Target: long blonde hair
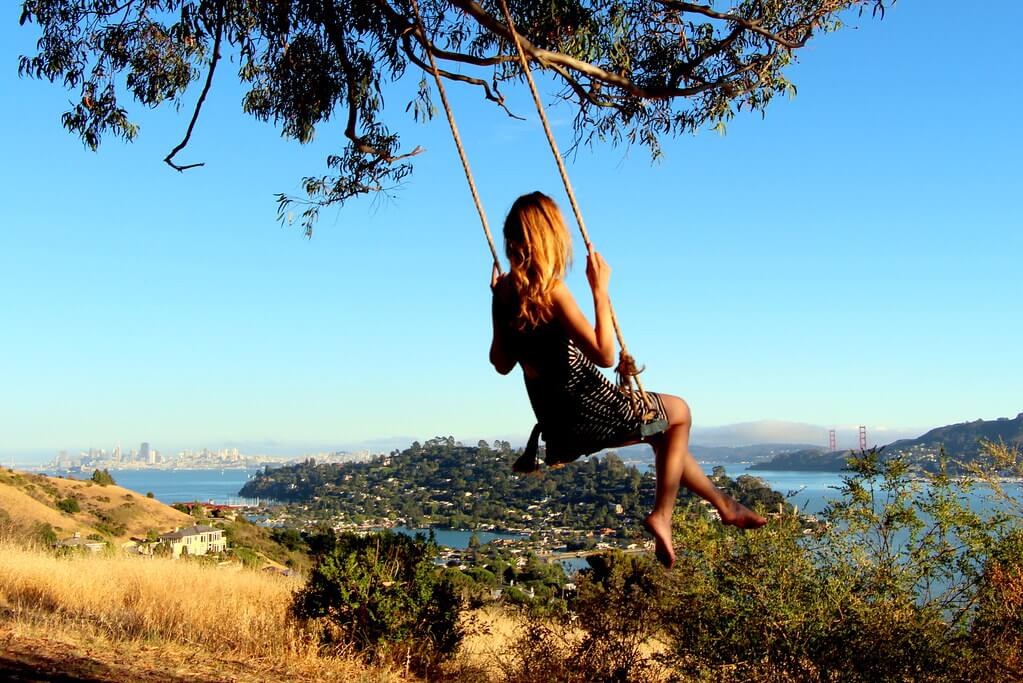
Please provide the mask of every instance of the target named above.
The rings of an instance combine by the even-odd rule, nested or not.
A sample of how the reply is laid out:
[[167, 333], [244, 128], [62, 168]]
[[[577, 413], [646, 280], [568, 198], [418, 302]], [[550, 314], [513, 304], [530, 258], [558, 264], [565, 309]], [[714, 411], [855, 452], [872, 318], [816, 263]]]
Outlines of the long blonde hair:
[[553, 287], [563, 277], [571, 260], [571, 238], [560, 210], [551, 198], [538, 191], [518, 197], [512, 206], [504, 224], [505, 251], [510, 263], [509, 279], [518, 295], [519, 307], [515, 322], [519, 330], [537, 326], [553, 318]]

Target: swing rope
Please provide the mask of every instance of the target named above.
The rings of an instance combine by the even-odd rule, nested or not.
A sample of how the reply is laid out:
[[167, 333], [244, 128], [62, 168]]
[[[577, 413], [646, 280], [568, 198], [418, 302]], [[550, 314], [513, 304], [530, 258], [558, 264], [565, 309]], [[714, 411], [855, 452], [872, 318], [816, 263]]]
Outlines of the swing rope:
[[[520, 63], [527, 80], [551, 150], [556, 162], [580, 232], [589, 256], [593, 253], [593, 248], [587, 231], [561, 155], [557, 145], [531, 72], [529, 64], [505, 0], [499, 0], [511, 37], [517, 51]], [[616, 368], [619, 388], [629, 397], [635, 415], [639, 416], [645, 421], [653, 417], [653, 402], [645, 391], [638, 376], [644, 368], [638, 368], [634, 359], [628, 352], [615, 312], [609, 301], [611, 319], [620, 349], [619, 362]]]
[[[435, 59], [431, 50], [426, 47], [427, 35], [417, 0], [409, 0], [416, 19], [417, 29], [421, 36], [431, 69], [474, 202], [479, 215], [497, 273], [503, 273], [497, 251], [469, 164]], [[592, 254], [593, 248], [587, 231], [563, 161], [552, 132], [527, 60], [505, 0], [499, 0], [503, 12], [531, 91], [535, 105], [541, 120], [588, 254]], [[638, 376], [644, 368], [638, 368], [634, 359], [628, 352], [615, 312], [609, 301], [611, 319], [620, 349], [619, 362], [616, 368], [619, 386], [629, 398], [634, 414], [646, 421], [654, 417], [653, 402], [645, 391]]]
[[[498, 254], [483, 206], [479, 196], [461, 140], [453, 114], [432, 51], [424, 46], [424, 51], [428, 56], [432, 71], [456, 146], [473, 199], [480, 218], [493, 260], [496, 269], [499, 274], [503, 273]], [[415, 15], [418, 28], [424, 42], [428, 40], [424, 24], [421, 17], [417, 0], [411, 0], [411, 5]]]

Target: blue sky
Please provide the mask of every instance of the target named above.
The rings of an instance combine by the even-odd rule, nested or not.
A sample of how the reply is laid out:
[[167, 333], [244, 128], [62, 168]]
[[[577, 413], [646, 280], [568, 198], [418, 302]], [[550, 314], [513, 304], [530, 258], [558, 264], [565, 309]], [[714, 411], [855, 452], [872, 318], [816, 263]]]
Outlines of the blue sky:
[[[340, 147], [341, 128], [325, 127], [308, 147], [284, 141], [272, 127], [242, 115], [230, 69], [222, 69], [191, 145], [177, 159], [207, 163], [180, 176], [161, 162], [185, 129], [187, 112], [131, 110], [143, 130], [131, 146], [109, 138], [95, 155], [61, 129], [59, 117], [70, 95], [56, 86], [17, 77], [17, 55], [31, 51], [36, 29], [18, 26], [14, 4], [0, 18], [4, 206], [0, 234], [0, 459], [31, 458], [67, 450], [149, 441], [162, 450], [237, 444], [252, 453], [346, 448], [387, 438], [522, 438], [534, 422], [518, 373], [502, 378], [489, 367], [489, 256], [443, 117], [421, 126], [408, 118], [399, 92], [390, 96], [391, 120], [409, 146], [425, 146], [412, 179], [389, 198], [363, 200], [323, 215], [312, 240], [275, 221], [274, 192], [298, 193], [301, 176], [322, 173], [324, 156]], [[898, 4], [883, 21], [851, 18], [852, 28], [816, 39], [789, 74], [800, 89], [797, 98], [775, 100], [765, 118], [740, 114], [722, 136], [710, 131], [665, 143], [665, 159], [653, 165], [643, 148], [582, 150], [569, 168], [593, 240], [613, 268], [612, 296], [630, 348], [647, 369], [645, 385], [688, 398], [698, 428], [774, 419], [831, 427], [865, 424], [879, 437], [960, 421], [1018, 414], [1023, 383], [1020, 256], [1023, 252], [1020, 91], [1016, 84], [1023, 57], [1007, 40], [973, 40], [967, 50], [944, 38], [955, 16], [957, 34], [983, 36], [995, 30], [946, 0]], [[508, 91], [512, 108], [530, 121], [509, 120], [471, 90], [450, 86], [460, 125], [492, 224], [497, 227], [516, 195], [539, 188], [566, 202], [525, 89]], [[570, 284], [587, 307], [581, 242]], [[568, 146], [570, 110], [554, 107], [557, 133]], [[1001, 8], [1001, 25], [1023, 21], [1023, 5]]]

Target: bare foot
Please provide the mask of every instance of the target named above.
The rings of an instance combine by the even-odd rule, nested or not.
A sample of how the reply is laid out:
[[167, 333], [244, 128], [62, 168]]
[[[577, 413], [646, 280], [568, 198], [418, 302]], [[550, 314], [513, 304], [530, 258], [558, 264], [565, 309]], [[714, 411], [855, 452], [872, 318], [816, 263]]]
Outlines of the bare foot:
[[652, 513], [644, 519], [643, 524], [646, 530], [654, 536], [655, 542], [655, 555], [658, 561], [664, 566], [669, 569], [673, 566], [676, 557], [673, 546], [671, 531], [671, 522]]
[[725, 509], [720, 512], [722, 524], [731, 525], [741, 529], [755, 529], [763, 526], [768, 522], [765, 518], [752, 511], [732, 498]]

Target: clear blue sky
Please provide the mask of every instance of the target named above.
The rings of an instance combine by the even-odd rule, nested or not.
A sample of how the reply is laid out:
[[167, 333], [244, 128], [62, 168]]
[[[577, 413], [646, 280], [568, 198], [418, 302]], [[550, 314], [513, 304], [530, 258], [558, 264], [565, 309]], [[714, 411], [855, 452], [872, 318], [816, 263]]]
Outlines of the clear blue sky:
[[[426, 146], [413, 178], [390, 199], [364, 200], [324, 214], [312, 240], [275, 222], [274, 192], [298, 192], [300, 177], [324, 172], [323, 157], [342, 143], [339, 127], [323, 128], [314, 144], [302, 148], [240, 112], [240, 91], [223, 68], [193, 141], [178, 159], [207, 164], [180, 176], [160, 161], [183, 133], [187, 112], [131, 110], [143, 129], [132, 146], [110, 139], [94, 155], [61, 128], [59, 117], [70, 96], [58, 86], [17, 78], [17, 56], [32, 50], [36, 28], [16, 25], [20, 9], [12, 2], [0, 18], [0, 63], [3, 209], [0, 256], [0, 458], [149, 441], [167, 451], [199, 446], [240, 445], [249, 452], [352, 447], [364, 441], [391, 437], [522, 438], [534, 423], [519, 375], [497, 376], [489, 366], [489, 256], [444, 121], [413, 124], [395, 93], [390, 119], [409, 145]], [[948, 1], [900, 2], [884, 20], [851, 19], [859, 28], [819, 37], [791, 71], [799, 97], [773, 102], [766, 117], [739, 115], [723, 138], [711, 131], [665, 143], [666, 159], [653, 166], [642, 148], [582, 150], [570, 169], [594, 241], [613, 267], [612, 295], [630, 347], [647, 366], [646, 386], [686, 396], [699, 427], [767, 419], [909, 430], [1021, 412], [1023, 383], [1020, 257], [1023, 252], [1020, 51], [989, 22]], [[564, 197], [525, 90], [511, 91], [512, 108], [531, 122], [510, 121], [471, 91], [453, 86], [459, 121], [494, 226], [518, 194], [536, 189]], [[569, 283], [585, 303], [582, 244], [577, 244], [577, 264]], [[1004, 3], [999, 26], [1023, 22], [1023, 4]], [[559, 134], [567, 147], [569, 109], [554, 109]]]

